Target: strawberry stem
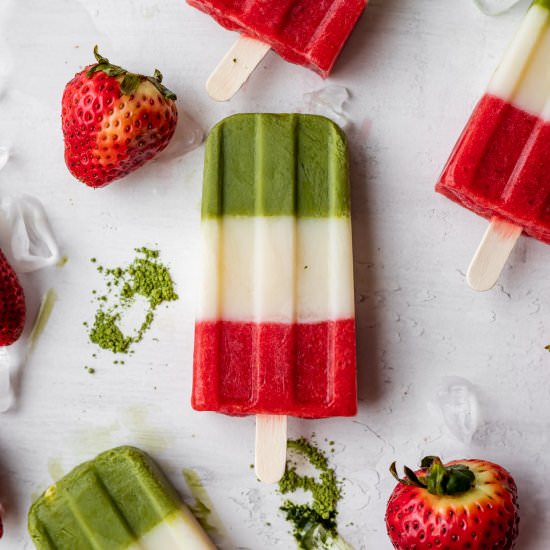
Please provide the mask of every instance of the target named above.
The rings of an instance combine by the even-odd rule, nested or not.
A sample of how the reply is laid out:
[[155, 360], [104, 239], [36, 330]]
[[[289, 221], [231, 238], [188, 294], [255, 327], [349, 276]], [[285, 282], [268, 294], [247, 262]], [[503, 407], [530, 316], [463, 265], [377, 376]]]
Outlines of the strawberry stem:
[[421, 473], [418, 475], [408, 467], [404, 466], [405, 478], [400, 478], [397, 473], [396, 462], [392, 463], [390, 467], [390, 472], [400, 483], [425, 489], [430, 493], [436, 495], [446, 495], [450, 496], [455, 495], [469, 491], [473, 486], [475, 482], [475, 475], [467, 466], [460, 464], [456, 464], [446, 467], [438, 457], [428, 456], [423, 459], [421, 463]]
[[98, 45], [95, 45], [93, 52], [97, 63], [90, 66], [86, 74], [90, 78], [95, 73], [100, 71], [112, 77], [123, 77], [120, 86], [122, 94], [126, 95], [130, 95], [134, 93], [142, 82], [147, 81], [154, 85], [157, 89], [166, 99], [173, 100], [177, 99], [176, 95], [162, 84], [163, 74], [157, 69], [155, 69], [153, 76], [146, 76], [136, 73], [132, 73], [121, 67], [110, 63], [109, 60], [101, 55], [98, 50]]
[[103, 64], [101, 63], [108, 64], [109, 62], [109, 60], [99, 54], [98, 49], [98, 45], [95, 45], [93, 52], [98, 64]]

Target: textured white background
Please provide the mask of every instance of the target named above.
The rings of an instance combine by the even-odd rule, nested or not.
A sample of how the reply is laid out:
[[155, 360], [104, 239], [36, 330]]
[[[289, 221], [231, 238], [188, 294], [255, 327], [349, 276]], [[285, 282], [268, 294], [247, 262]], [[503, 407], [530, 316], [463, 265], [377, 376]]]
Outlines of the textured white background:
[[[294, 544], [277, 510], [282, 498], [272, 488], [258, 484], [249, 468], [253, 458], [254, 420], [194, 413], [189, 404], [192, 369], [192, 338], [203, 148], [178, 159], [177, 146], [135, 174], [103, 190], [93, 191], [74, 180], [65, 168], [59, 117], [63, 86], [77, 70], [91, 61], [91, 47], [98, 42], [104, 55], [127, 67], [147, 73], [157, 66], [164, 72], [166, 84], [177, 92], [179, 110], [187, 110], [206, 129], [228, 114], [244, 111], [303, 111], [303, 95], [326, 85], [313, 73], [269, 55], [242, 91], [228, 104], [214, 104], [204, 92], [203, 81], [235, 37], [180, 0], [0, 0], [0, 146], [11, 146], [14, 155], [0, 175], [0, 193], [31, 192], [44, 202], [63, 251], [70, 259], [65, 267], [22, 277], [31, 307], [50, 285], [59, 293], [59, 302], [34, 354], [21, 371], [17, 408], [0, 417], [0, 497], [6, 509], [6, 534], [1, 548], [31, 548], [25, 528], [28, 505], [60, 473], [116, 443], [142, 446], [156, 457], [183, 495], [189, 495], [180, 469], [195, 468], [202, 477], [225, 527], [219, 546], [224, 549], [292, 549]], [[486, 18], [467, 0], [372, 0], [338, 63], [330, 82], [348, 87], [353, 96], [349, 104], [352, 169], [360, 411], [357, 418], [320, 421], [290, 420], [290, 433], [336, 440], [334, 463], [347, 482], [340, 512], [341, 534], [359, 549], [389, 549], [383, 521], [386, 500], [393, 485], [386, 468], [394, 458], [414, 466], [423, 454], [442, 453], [444, 458], [486, 457], [509, 467], [519, 484], [522, 510], [520, 550], [547, 550], [550, 537], [548, 498], [550, 490], [549, 372], [550, 356], [543, 348], [550, 340], [548, 317], [550, 247], [522, 237], [496, 289], [480, 296], [467, 288], [463, 274], [486, 223], [434, 193], [432, 188], [453, 144], [527, 7], [526, 1], [504, 17]], [[119, 265], [132, 259], [134, 246], [157, 243], [173, 271], [181, 300], [160, 311], [153, 328], [133, 358], [120, 367], [107, 352], [94, 361], [82, 322], [92, 318], [91, 290], [103, 282], [88, 260], [94, 255], [105, 265]], [[445, 375], [458, 375], [470, 380], [478, 391], [481, 410], [480, 427], [470, 446], [457, 442], [427, 406], [435, 387]], [[89, 376], [83, 365], [95, 366], [97, 373]]]

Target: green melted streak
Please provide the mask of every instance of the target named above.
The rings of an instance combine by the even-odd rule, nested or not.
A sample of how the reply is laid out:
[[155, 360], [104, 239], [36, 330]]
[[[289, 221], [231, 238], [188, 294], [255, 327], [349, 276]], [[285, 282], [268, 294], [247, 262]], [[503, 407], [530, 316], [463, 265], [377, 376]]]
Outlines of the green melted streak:
[[532, 4], [532, 6], [537, 5], [550, 10], [550, 0], [535, 0]]
[[[96, 269], [106, 277], [107, 294], [96, 298], [99, 306], [96, 312], [93, 325], [89, 331], [89, 337], [92, 342], [102, 348], [117, 353], [129, 353], [132, 346], [143, 340], [145, 334], [150, 328], [154, 320], [156, 309], [163, 303], [177, 300], [178, 296], [174, 289], [174, 284], [168, 269], [159, 260], [159, 251], [143, 247], [135, 249], [138, 255], [128, 267], [106, 268], [100, 266]], [[122, 316], [130, 307], [138, 296], [145, 298], [147, 303], [142, 322], [131, 335], [124, 334], [120, 327]], [[108, 299], [114, 297], [114, 303]], [[96, 262], [95, 257], [92, 262]]]
[[195, 501], [193, 506], [189, 506], [194, 515], [206, 532], [217, 534], [218, 530], [213, 524], [217, 518], [214, 512], [213, 504], [203, 485], [201, 480], [196, 472], [190, 469], [183, 469], [183, 475]]
[[29, 338], [31, 349], [34, 348], [38, 340], [42, 334], [48, 322], [54, 307], [57, 300], [57, 295], [54, 289], [49, 289], [43, 298], [40, 307], [37, 317]]
[[285, 500], [281, 508], [286, 518], [293, 526], [293, 535], [300, 550], [315, 550], [327, 548], [350, 548], [339, 536], [337, 530], [337, 506], [342, 497], [341, 483], [337, 479], [335, 472], [329, 465], [327, 458], [323, 452], [305, 439], [288, 440], [288, 449], [306, 459], [319, 473], [318, 478], [299, 474], [295, 463], [288, 461], [285, 473], [279, 484], [279, 491], [285, 495], [292, 494], [299, 490], [309, 492], [312, 498], [310, 503], [304, 504], [298, 504], [289, 499]]

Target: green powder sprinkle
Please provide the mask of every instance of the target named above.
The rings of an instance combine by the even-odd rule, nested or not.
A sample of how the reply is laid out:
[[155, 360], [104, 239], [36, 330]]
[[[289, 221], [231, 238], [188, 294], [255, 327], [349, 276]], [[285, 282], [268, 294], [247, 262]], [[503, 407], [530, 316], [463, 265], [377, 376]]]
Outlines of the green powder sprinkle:
[[300, 438], [296, 440], [289, 440], [287, 444], [288, 448], [294, 455], [298, 455], [306, 459], [318, 472], [318, 476], [314, 477], [299, 474], [297, 470], [298, 466], [293, 460], [288, 460], [285, 473], [279, 484], [279, 490], [284, 495], [288, 495], [300, 490], [308, 492], [312, 498], [310, 503], [304, 504], [297, 504], [289, 499], [285, 500], [280, 509], [285, 513], [286, 520], [292, 524], [294, 537], [300, 550], [317, 550], [335, 548], [350, 548], [337, 533], [337, 506], [342, 497], [341, 483], [337, 478], [335, 472], [329, 465], [326, 454], [304, 438]]
[[[97, 267], [97, 271], [103, 274], [106, 279], [107, 293], [100, 296], [95, 296], [95, 300], [98, 304], [93, 326], [89, 332], [89, 339], [103, 349], [122, 354], [133, 353], [132, 346], [143, 340], [145, 334], [150, 328], [154, 320], [156, 309], [163, 303], [177, 300], [178, 296], [174, 289], [174, 284], [167, 267], [159, 261], [159, 251], [142, 247], [135, 249], [137, 256], [128, 267], [107, 268], [101, 265]], [[130, 335], [124, 334], [120, 326], [123, 313], [129, 309], [138, 297], [145, 298], [147, 305], [142, 322]], [[93, 264], [98, 260], [91, 258]], [[91, 291], [95, 295], [97, 291]]]

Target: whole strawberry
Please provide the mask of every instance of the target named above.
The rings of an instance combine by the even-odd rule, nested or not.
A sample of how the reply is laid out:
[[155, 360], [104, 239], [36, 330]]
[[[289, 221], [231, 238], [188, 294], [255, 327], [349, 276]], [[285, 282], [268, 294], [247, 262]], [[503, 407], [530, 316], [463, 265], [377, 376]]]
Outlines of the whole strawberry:
[[92, 187], [101, 187], [134, 171], [166, 147], [174, 133], [177, 122], [176, 96], [162, 84], [162, 75], [157, 69], [152, 77], [131, 73], [118, 66], [110, 64], [108, 60], [100, 55], [96, 46], [93, 51], [98, 63], [87, 67], [73, 78], [65, 87], [62, 102], [62, 123], [65, 145], [65, 160], [68, 168], [77, 179]]
[[25, 299], [23, 290], [15, 273], [0, 249], [0, 346], [8, 346], [15, 342], [20, 336], [24, 328], [26, 313]]
[[518, 533], [519, 513], [516, 484], [508, 472], [497, 464], [479, 460], [459, 460], [443, 465], [438, 457], [427, 457], [422, 460], [421, 470], [415, 472], [405, 467], [405, 479], [399, 479], [394, 462], [389, 470], [399, 482], [389, 499], [386, 514], [387, 531], [394, 547], [399, 550], [422, 550], [430, 548], [444, 550], [462, 550], [501, 549], [506, 550], [514, 548]]

